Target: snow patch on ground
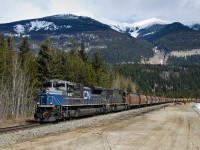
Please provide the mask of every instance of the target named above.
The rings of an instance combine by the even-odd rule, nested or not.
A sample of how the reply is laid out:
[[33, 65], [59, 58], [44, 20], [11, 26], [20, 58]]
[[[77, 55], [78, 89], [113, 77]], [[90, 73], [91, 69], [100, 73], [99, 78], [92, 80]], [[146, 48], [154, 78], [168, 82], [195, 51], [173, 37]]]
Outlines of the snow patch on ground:
[[72, 14], [59, 14], [54, 16], [55, 18], [64, 19], [79, 19], [80, 17], [81, 16], [77, 16]]
[[131, 36], [136, 38], [139, 34], [138, 31], [138, 30], [133, 31], [135, 32], [130, 32], [130, 34]]
[[31, 22], [24, 25], [19, 24], [15, 26], [14, 26], [13, 30], [18, 34], [25, 34], [26, 32], [35, 31], [44, 30], [48, 31], [46, 30], [54, 31], [60, 28], [64, 28], [68, 29], [72, 27], [72, 26], [67, 25], [59, 26], [56, 25], [52, 22], [44, 21], [34, 20], [36, 21], [31, 21]]
[[[158, 24], [162, 25], [172, 23], [168, 21], [164, 21], [156, 18], [151, 18], [149, 19], [144, 20], [137, 22], [132, 23], [128, 23], [113, 21], [106, 19], [101, 19], [100, 22], [110, 25], [111, 28], [119, 32], [128, 33], [133, 37], [137, 37], [139, 35], [139, 31], [142, 29], [148, 28], [152, 26], [153, 25]], [[152, 32], [150, 33], [149, 33], [145, 35], [142, 36], [145, 36], [149, 34], [155, 34]]]
[[35, 20], [37, 21], [31, 21], [29, 25], [30, 25], [29, 30], [30, 31], [35, 30], [33, 31], [37, 31], [41, 29], [48, 30], [52, 30], [50, 31], [58, 29], [57, 28], [57, 27], [53, 22], [41, 21]]
[[23, 34], [25, 31], [25, 27], [23, 25], [17, 24], [19, 25], [14, 26], [14, 31], [18, 33], [19, 34]]
[[196, 103], [194, 107], [194, 108], [200, 115], [200, 103]]
[[156, 32], [151, 32], [146, 34], [145, 34], [140, 37], [142, 37], [153, 34]]

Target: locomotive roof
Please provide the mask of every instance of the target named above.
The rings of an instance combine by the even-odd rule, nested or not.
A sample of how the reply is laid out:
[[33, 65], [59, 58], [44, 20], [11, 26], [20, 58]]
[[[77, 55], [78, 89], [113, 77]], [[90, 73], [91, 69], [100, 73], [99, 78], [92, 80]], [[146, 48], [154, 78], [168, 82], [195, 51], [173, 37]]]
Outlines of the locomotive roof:
[[89, 87], [94, 90], [106, 90], [106, 88], [96, 86], [90, 85]]
[[44, 83], [49, 82], [53, 82], [62, 83], [66, 83], [70, 85], [73, 85], [73, 82], [62, 80], [55, 79], [52, 79], [44, 81]]

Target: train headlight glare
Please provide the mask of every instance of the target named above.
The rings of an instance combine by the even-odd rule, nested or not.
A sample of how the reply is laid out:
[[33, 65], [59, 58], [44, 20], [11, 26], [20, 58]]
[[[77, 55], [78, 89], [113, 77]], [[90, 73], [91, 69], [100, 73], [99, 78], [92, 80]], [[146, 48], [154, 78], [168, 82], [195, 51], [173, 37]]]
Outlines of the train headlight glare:
[[41, 103], [37, 102], [37, 106], [38, 105]]
[[50, 102], [50, 106], [51, 105], [54, 103]]

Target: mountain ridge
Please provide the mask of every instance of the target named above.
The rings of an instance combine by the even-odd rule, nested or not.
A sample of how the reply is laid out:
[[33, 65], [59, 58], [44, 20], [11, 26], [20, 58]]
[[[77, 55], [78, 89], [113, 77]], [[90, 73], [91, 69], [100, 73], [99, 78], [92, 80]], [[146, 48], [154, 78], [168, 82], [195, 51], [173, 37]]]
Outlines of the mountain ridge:
[[[74, 37], [77, 41], [77, 45], [80, 46], [80, 43], [84, 43], [88, 54], [92, 54], [93, 49], [98, 49], [101, 53], [106, 63], [127, 63], [142, 62], [152, 58], [155, 53], [154, 50], [156, 46], [163, 53], [167, 53], [173, 51], [180, 50], [182, 51], [192, 49], [196, 49], [200, 48], [200, 33], [198, 29], [200, 28], [199, 24], [187, 25], [177, 22], [173, 22], [165, 21], [155, 18], [145, 20], [137, 22], [131, 23], [123, 23], [119, 26], [115, 26], [111, 25], [112, 21], [107, 21], [107, 24], [86, 16], [78, 16], [71, 14], [58, 14], [60, 15], [47, 16], [47, 17], [25, 20], [18, 21], [5, 24], [0, 24], [0, 32], [6, 36], [13, 36], [15, 39], [15, 44], [16, 48], [19, 45], [21, 37], [27, 36], [30, 41], [32, 48], [37, 51], [39, 47], [38, 43], [42, 41], [47, 34], [48, 34], [52, 42], [52, 45], [57, 49], [68, 51], [70, 51], [71, 41]], [[137, 38], [133, 37], [137, 34]]]
[[31, 44], [32, 48], [34, 48], [36, 52], [39, 48], [39, 44], [44, 38], [48, 34], [54, 48], [62, 50], [69, 51], [71, 47], [71, 43], [72, 39], [76, 39], [78, 47], [79, 48], [81, 43], [84, 43], [88, 54], [92, 53], [94, 49], [98, 49], [101, 53], [106, 63], [132, 62], [140, 62], [141, 56], [148, 58], [153, 55], [152, 47], [153, 48], [152, 44], [135, 38], [129, 35], [118, 32], [112, 29], [107, 25], [88, 17], [77, 16], [73, 15], [56, 15], [52, 16], [47, 17], [20, 21], [7, 24], [0, 24], [0, 32], [7, 36], [13, 36], [14, 38], [16, 48], [20, 42], [20, 37], [27, 36]]

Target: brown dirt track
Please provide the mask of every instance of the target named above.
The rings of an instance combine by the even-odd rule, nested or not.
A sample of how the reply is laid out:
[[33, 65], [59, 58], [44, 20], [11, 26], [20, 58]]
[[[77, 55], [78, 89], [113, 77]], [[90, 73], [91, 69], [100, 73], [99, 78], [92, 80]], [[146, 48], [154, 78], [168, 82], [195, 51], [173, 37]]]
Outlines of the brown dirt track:
[[187, 104], [185, 105], [181, 105], [171, 106], [161, 110], [152, 112], [148, 114], [143, 115], [136, 117], [129, 117], [119, 118], [119, 120], [113, 120], [110, 122], [102, 122], [101, 124], [82, 128], [72, 131], [59, 134], [51, 135], [16, 144], [8, 147], [0, 148], [1, 149], [34, 150], [101, 150], [200, 150], [200, 116], [193, 110], [192, 105], [194, 104]]

